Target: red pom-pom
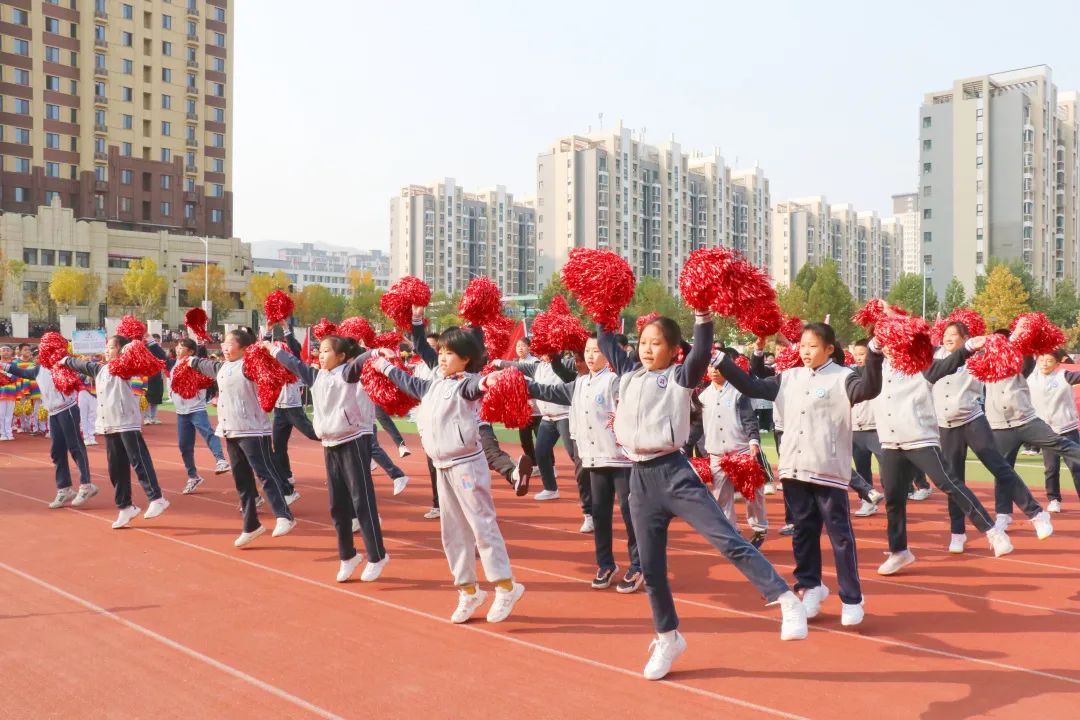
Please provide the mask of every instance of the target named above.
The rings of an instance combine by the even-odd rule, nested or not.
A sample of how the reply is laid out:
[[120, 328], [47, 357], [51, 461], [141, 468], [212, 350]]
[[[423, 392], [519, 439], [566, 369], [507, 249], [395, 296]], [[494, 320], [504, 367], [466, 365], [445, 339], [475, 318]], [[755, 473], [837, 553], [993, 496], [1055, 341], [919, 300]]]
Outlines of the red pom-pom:
[[777, 351], [775, 358], [774, 370], [778, 373], [794, 368], [801, 367], [805, 364], [802, 361], [798, 345], [792, 344]]
[[791, 343], [796, 343], [800, 341], [804, 325], [801, 319], [797, 316], [787, 316], [784, 320], [780, 329], [780, 334]]
[[[381, 407], [389, 414], [393, 416], [404, 416], [419, 404], [418, 400], [402, 391], [381, 372], [376, 369], [374, 362], [365, 362], [361, 372], [361, 383], [365, 391], [372, 401]], [[411, 374], [410, 370], [400, 358], [395, 356], [389, 359], [390, 363], [404, 371]]]
[[936, 347], [943, 345], [943, 334], [949, 323], [948, 318], [939, 318], [931, 327], [930, 334], [932, 344]]
[[355, 316], [343, 320], [336, 328], [334, 334], [354, 339], [365, 347], [371, 347], [376, 334], [369, 322], [363, 317]]
[[844, 352], [844, 365], [848, 367], [854, 367], [856, 364], [856, 360], [853, 354], [849, 350], [845, 349]]
[[690, 254], [680, 274], [679, 283], [682, 299], [692, 308], [698, 311], [712, 310], [722, 315], [737, 317], [740, 312], [748, 313], [751, 307], [775, 304], [775, 293], [765, 273], [742, 258], [723, 248], [705, 248], [696, 250]]
[[414, 276], [404, 276], [390, 287], [380, 300], [380, 308], [394, 323], [396, 327], [404, 332], [409, 331], [412, 325], [412, 306], [427, 306], [430, 302], [431, 290], [423, 281]]
[[1010, 325], [1011, 341], [1024, 355], [1037, 355], [1054, 352], [1065, 343], [1065, 334], [1041, 312], [1020, 314]]
[[208, 321], [208, 317], [205, 311], [199, 307], [195, 307], [188, 310], [185, 314], [184, 324], [195, 336], [201, 343], [210, 343], [211, 339], [206, 329]]
[[874, 298], [868, 301], [862, 308], [852, 315], [851, 320], [855, 324], [865, 328], [871, 327], [880, 320], [886, 317], [884, 310], [884, 304], [880, 299]]
[[745, 306], [736, 316], [736, 323], [739, 329], [759, 337], [767, 337], [775, 334], [782, 329], [783, 321], [782, 313], [776, 304], [763, 303], [765, 304], [754, 304]]
[[721, 457], [719, 463], [722, 471], [735, 488], [746, 500], [751, 501], [755, 499], [757, 491], [763, 487], [766, 481], [764, 470], [753, 454], [739, 453], [728, 453]]
[[519, 429], [529, 426], [532, 421], [532, 409], [529, 404], [529, 397], [524, 375], [516, 367], [499, 372], [494, 383], [488, 387], [482, 398], [480, 412], [481, 419], [487, 422], [501, 422], [506, 428]]
[[185, 399], [194, 399], [199, 391], [209, 388], [215, 380], [195, 370], [190, 366], [190, 357], [179, 360], [174, 367], [170, 379], [170, 390]]
[[485, 347], [490, 358], [503, 358], [509, 350], [510, 341], [515, 324], [513, 320], [503, 315], [499, 315], [492, 318], [482, 326]]
[[593, 321], [600, 325], [608, 332], [615, 332], [619, 326], [621, 312], [632, 300], [637, 279], [625, 259], [613, 252], [586, 248], [574, 248], [569, 251], [568, 260], [562, 270], [563, 282]]
[[740, 354], [735, 357], [734, 362], [743, 372], [749, 373], [750, 369], [749, 362], [745, 355]]
[[0, 370], [0, 385], [8, 385], [17, 384], [16, 379], [6, 373], [2, 370]]
[[959, 322], [964, 324], [972, 337], [985, 335], [987, 331], [985, 321], [981, 315], [975, 311], [969, 308], [955, 308], [946, 319], [948, 323]]
[[337, 333], [337, 326], [324, 317], [311, 328], [311, 332], [316, 341], [321, 342], [323, 338]]
[[80, 376], [73, 370], [65, 365], [59, 364], [51, 369], [52, 380], [55, 387], [64, 395], [70, 395], [78, 391], [82, 383]]
[[282, 389], [286, 385], [296, 382], [297, 378], [273, 358], [267, 349], [260, 344], [252, 344], [245, 349], [243, 363], [243, 373], [255, 382], [260, 405], [264, 412], [270, 412], [274, 407]]
[[710, 458], [706, 457], [694, 457], [689, 459], [691, 464], [698, 476], [704, 484], [711, 484], [713, 480]]
[[556, 295], [546, 311], [538, 314], [532, 325], [531, 352], [537, 356], [556, 355], [564, 351], [582, 352], [588, 339], [588, 332], [571, 312], [565, 299], [560, 295]]
[[924, 319], [910, 316], [887, 316], [875, 322], [875, 335], [879, 344], [890, 352], [890, 365], [901, 372], [909, 375], [925, 371], [932, 363], [934, 350], [930, 335], [930, 328]]
[[110, 374], [115, 377], [130, 379], [134, 377], [151, 377], [164, 369], [164, 362], [155, 356], [149, 351], [141, 340], [134, 340], [123, 347], [119, 356], [108, 364]]
[[654, 311], [643, 316], [639, 316], [636, 321], [636, 326], [637, 334], [640, 335], [645, 327], [652, 322], [661, 317], [660, 313]]
[[972, 376], [983, 382], [997, 382], [1011, 377], [1021, 372], [1023, 368], [1024, 357], [1020, 350], [1009, 339], [997, 334], [988, 335], [983, 351], [972, 356], [966, 362], [967, 369]]
[[726, 269], [734, 260], [734, 255], [728, 250], [721, 248], [702, 248], [692, 252], [687, 259], [679, 277], [680, 294], [684, 302], [695, 310], [703, 312], [709, 309], [720, 292]]
[[267, 323], [271, 325], [278, 323], [286, 319], [293, 314], [294, 306], [294, 302], [288, 294], [281, 290], [275, 290], [268, 294], [264, 303], [264, 311]]
[[385, 348], [397, 351], [403, 341], [403, 335], [396, 331], [390, 331], [378, 335], [373, 338], [371, 343], [370, 348]]
[[133, 340], [141, 340], [147, 335], [147, 326], [132, 315], [124, 315], [121, 319], [117, 327], [116, 334]]
[[42, 366], [51, 370], [65, 357], [69, 356], [68, 347], [68, 341], [58, 332], [51, 331], [44, 334], [41, 338], [39, 345], [38, 363]]
[[502, 316], [502, 297], [501, 292], [496, 283], [486, 276], [477, 276], [470, 281], [465, 290], [459, 303], [458, 314], [469, 323], [480, 328]]

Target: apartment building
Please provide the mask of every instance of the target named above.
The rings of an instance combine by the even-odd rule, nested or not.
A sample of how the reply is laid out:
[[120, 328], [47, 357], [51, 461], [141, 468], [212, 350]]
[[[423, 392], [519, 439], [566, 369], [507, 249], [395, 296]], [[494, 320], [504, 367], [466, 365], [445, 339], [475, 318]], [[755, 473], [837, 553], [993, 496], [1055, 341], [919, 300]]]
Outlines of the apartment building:
[[318, 284], [328, 288], [332, 294], [346, 296], [352, 294], [351, 277], [354, 272], [369, 273], [376, 287], [385, 289], [389, 287], [390, 257], [381, 250], [363, 250], [359, 251], [323, 249], [312, 243], [303, 243], [297, 246], [278, 249], [277, 257], [255, 257], [253, 261], [255, 274], [272, 274], [280, 270], [286, 274], [297, 292], [309, 285]]

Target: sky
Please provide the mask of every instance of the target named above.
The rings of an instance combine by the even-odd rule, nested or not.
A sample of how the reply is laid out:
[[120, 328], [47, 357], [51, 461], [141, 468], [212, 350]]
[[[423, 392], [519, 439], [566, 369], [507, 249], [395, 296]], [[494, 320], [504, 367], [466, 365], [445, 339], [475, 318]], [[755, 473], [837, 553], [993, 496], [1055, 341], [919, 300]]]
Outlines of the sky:
[[404, 186], [453, 177], [468, 190], [504, 185], [517, 196], [535, 196], [535, 159], [559, 137], [603, 125], [646, 129], [646, 142], [663, 143], [673, 135], [685, 152], [719, 147], [730, 166], [762, 166], [770, 180], [773, 202], [814, 194], [889, 216], [892, 195], [916, 190], [919, 106], [925, 93], [950, 88], [956, 79], [1042, 64], [1050, 65], [1059, 90], [1080, 89], [1080, 54], [1076, 50], [1080, 3], [937, 2], [723, 2], [550, 0], [536, 3], [355, 0], [251, 0], [237, 4], [234, 23], [234, 232], [245, 241], [316, 242], [355, 248], [389, 248], [389, 200]]

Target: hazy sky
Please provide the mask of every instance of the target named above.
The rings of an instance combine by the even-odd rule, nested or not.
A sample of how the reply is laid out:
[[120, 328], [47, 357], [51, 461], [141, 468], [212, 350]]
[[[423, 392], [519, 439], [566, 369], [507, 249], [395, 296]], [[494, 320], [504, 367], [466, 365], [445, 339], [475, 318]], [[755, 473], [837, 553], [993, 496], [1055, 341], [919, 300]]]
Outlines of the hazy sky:
[[1039, 64], [1050, 65], [1060, 90], [1080, 88], [1080, 4], [1069, 2], [718, 2], [639, 1], [451, 2], [372, 0], [247, 0], [236, 7], [234, 178], [236, 234], [247, 241], [318, 241], [352, 247], [389, 247], [389, 200], [403, 185], [452, 176], [469, 190], [502, 184], [517, 195], [535, 195], [535, 157], [560, 136], [603, 124], [647, 129], [646, 141], [661, 142], [673, 135], [686, 151], [720, 148], [730, 164], [761, 165], [770, 179], [773, 200], [817, 194], [889, 215], [891, 194], [915, 190], [919, 106], [923, 93], [950, 87], [954, 79]]

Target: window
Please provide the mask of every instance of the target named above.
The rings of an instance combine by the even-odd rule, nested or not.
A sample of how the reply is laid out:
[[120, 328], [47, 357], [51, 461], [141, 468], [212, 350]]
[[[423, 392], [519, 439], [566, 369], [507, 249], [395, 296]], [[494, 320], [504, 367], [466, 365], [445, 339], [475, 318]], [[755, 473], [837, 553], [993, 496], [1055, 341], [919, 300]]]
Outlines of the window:
[[162, 68], [162, 81], [170, 84], [172, 75], [171, 69], [167, 68]]
[[95, 40], [102, 41], [106, 41], [106, 30], [103, 25], [97, 24], [99, 25], [95, 25], [95, 29], [94, 34]]
[[224, 134], [220, 133], [212, 133], [212, 146], [219, 148], [224, 148]]
[[214, 96], [221, 97], [225, 97], [224, 84], [222, 83], [213, 82], [211, 85], [211, 91]]
[[930, 243], [932, 240], [932, 233], [929, 231], [924, 231], [923, 234], [923, 242], [926, 243]]
[[166, 201], [160, 203], [160, 215], [167, 217], [171, 215], [171, 203]]
[[14, 201], [20, 203], [29, 201], [29, 193], [27, 188], [21, 187], [14, 187]]
[[196, 101], [192, 99], [186, 99], [186, 111], [189, 113], [197, 113]]
[[922, 128], [930, 128], [932, 124], [932, 120], [930, 116], [924, 116], [922, 119]]
[[56, 18], [45, 16], [45, 31], [50, 33], [59, 34], [60, 32], [60, 27], [59, 20]]
[[195, 153], [190, 151], [186, 153], [186, 164], [190, 167], [194, 167], [196, 163]]
[[162, 121], [161, 126], [161, 134], [164, 136], [171, 136], [171, 123], [168, 121]]
[[983, 142], [984, 137], [984, 133], [980, 132], [976, 134], [976, 140], [977, 144], [982, 144]]
[[214, 184], [210, 187], [212, 188], [211, 193], [211, 197], [223, 197], [224, 192], [222, 184]]
[[[40, 265], [47, 266], [51, 266], [55, 265], [55, 251], [44, 249], [40, 251]], [[51, 198], [46, 201], [51, 204]]]
[[30, 112], [30, 101], [22, 98], [16, 98], [14, 102], [14, 110], [16, 114], [28, 115]]
[[225, 109], [216, 106], [213, 110], [213, 118], [215, 122], [224, 123], [225, 121]]
[[[52, 91], [61, 91], [61, 84], [59, 76], [47, 75], [45, 76], [46, 83], [46, 89]], [[18, 70], [15, 77], [18, 78]], [[20, 72], [26, 72], [25, 70]]]
[[161, 148], [161, 162], [171, 162], [171, 150], [168, 148]]
[[119, 207], [121, 212], [131, 212], [132, 208], [132, 199], [129, 197], [121, 197]]
[[192, 219], [194, 216], [194, 211], [195, 207], [194, 203], [184, 203], [184, 219]]
[[184, 184], [184, 188], [186, 192], [195, 192], [195, 178], [185, 178]]
[[95, 81], [94, 85], [95, 95], [97, 97], [105, 97], [107, 93], [106, 92], [106, 87], [105, 82]]
[[187, 73], [187, 85], [189, 88], [193, 88], [197, 86], [196, 75], [192, 73]]
[[224, 172], [224, 160], [221, 158], [211, 158], [211, 170], [214, 172]]
[[19, 25], [28, 25], [28, 14], [25, 10], [13, 9], [12, 12], [12, 23]]
[[162, 109], [171, 109], [171, 95], [163, 94], [161, 98]]
[[980, 108], [976, 108], [976, 118], [983, 118], [984, 116], [984, 109]]
[[218, 47], [224, 48], [226, 46], [225, 37], [224, 33], [216, 32], [214, 34], [214, 44]]
[[172, 30], [172, 16], [162, 14], [162, 28], [168, 30]]
[[226, 12], [224, 8], [219, 6], [215, 6], [215, 20], [222, 22], [226, 22]]
[[927, 185], [923, 187], [923, 197], [931, 197], [932, 193], [932, 189], [931, 186]]
[[110, 256], [108, 259], [108, 268], [126, 269], [130, 267], [131, 258]]
[[928, 162], [924, 162], [923, 165], [923, 172], [924, 174], [928, 174], [931, 172], [932, 168], [932, 163]]
[[26, 158], [20, 158], [14, 158], [15, 172], [22, 173], [30, 173], [31, 169], [30, 159]]
[[129, 157], [132, 155], [132, 143], [128, 142], [121, 142], [121, 155]]
[[13, 69], [13, 79], [15, 84], [24, 85], [29, 85], [30, 81], [30, 74], [28, 70], [17, 68]]
[[23, 56], [29, 56], [29, 42], [22, 39], [15, 39], [13, 48], [15, 54]]
[[932, 149], [932, 140], [928, 139], [924, 139], [922, 144], [922, 148], [924, 151], [928, 151]]
[[923, 219], [932, 219], [932, 209], [928, 208], [927, 208], [923, 210]]
[[130, 169], [121, 170], [120, 179], [122, 185], [132, 185], [133, 174]]
[[95, 168], [95, 180], [101, 182], [107, 181], [107, 170], [106, 166], [98, 165]]
[[69, 251], [62, 250], [57, 252], [57, 265], [68, 267], [72, 265], [72, 253], [73, 252]]
[[133, 102], [133, 89], [130, 87], [122, 87], [121, 99], [126, 102]]
[[45, 173], [47, 177], [60, 177], [60, 164], [55, 162], [46, 162]]
[[197, 31], [197, 24], [193, 21], [187, 21], [187, 35], [196, 35]]
[[101, 53], [95, 53], [95, 64], [94, 62], [96, 68], [106, 68], [106, 62], [105, 55]]
[[121, 34], [122, 45], [126, 47], [133, 47], [133, 36], [131, 32], [124, 31]]
[[977, 204], [976, 207], [976, 214], [979, 215], [983, 215], [984, 208], [983, 204]]
[[70, 80], [69, 84], [70, 90], [69, 89], [70, 94], [74, 95], [78, 95], [78, 83], [74, 80]]
[[46, 110], [46, 118], [50, 120], [60, 120], [60, 109], [58, 105], [52, 104], [48, 104], [45, 106]]
[[75, 263], [77, 267], [84, 268], [90, 268], [90, 252], [83, 252], [75, 251]]
[[222, 220], [222, 211], [219, 209], [211, 209], [211, 222], [216, 223], [220, 223]]
[[47, 46], [45, 49], [45, 59], [47, 62], [58, 63], [60, 62], [60, 53], [59, 48]]
[[976, 156], [976, 166], [978, 167], [982, 167], [983, 165], [984, 158], [982, 156], [978, 156], [977, 158]]
[[59, 149], [60, 145], [60, 141], [59, 134], [55, 133], [46, 133], [46, 147], [50, 149]]
[[31, 134], [29, 129], [25, 128], [15, 128], [15, 142], [18, 144], [24, 144], [29, 145], [31, 142]]
[[221, 57], [215, 56], [212, 61], [212, 66], [215, 71], [222, 72], [226, 72], [225, 59]]
[[122, 125], [123, 129], [129, 129], [129, 130], [133, 128], [133, 116], [129, 114], [122, 114]]
[[162, 41], [162, 54], [165, 56], [172, 56], [172, 43], [168, 41]]
[[172, 176], [164, 173], [161, 177], [161, 189], [166, 190], [171, 190], [171, 184]]
[[133, 19], [133, 6], [130, 4], [122, 4], [122, 15], [123, 19]]
[[23, 253], [23, 262], [29, 265], [38, 265], [38, 252], [36, 248], [24, 248]]

